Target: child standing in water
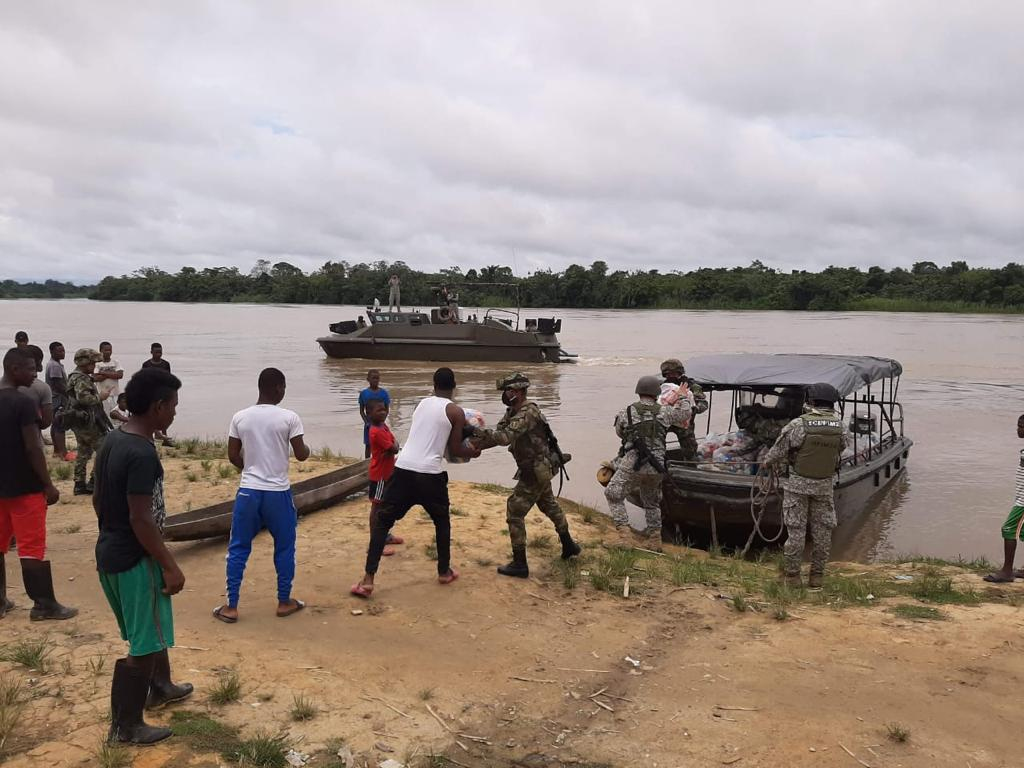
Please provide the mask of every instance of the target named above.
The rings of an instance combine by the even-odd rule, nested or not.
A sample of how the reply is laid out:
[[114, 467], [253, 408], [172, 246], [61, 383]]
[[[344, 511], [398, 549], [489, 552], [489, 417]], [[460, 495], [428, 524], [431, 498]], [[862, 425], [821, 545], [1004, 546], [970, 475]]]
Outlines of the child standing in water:
[[376, 369], [370, 369], [367, 374], [367, 381], [369, 386], [361, 391], [358, 398], [359, 410], [364, 425], [363, 436], [365, 458], [370, 458], [371, 454], [369, 435], [370, 426], [369, 409], [370, 403], [376, 400], [384, 401], [386, 408], [390, 408], [390, 397], [388, 391], [380, 386], [380, 372]]

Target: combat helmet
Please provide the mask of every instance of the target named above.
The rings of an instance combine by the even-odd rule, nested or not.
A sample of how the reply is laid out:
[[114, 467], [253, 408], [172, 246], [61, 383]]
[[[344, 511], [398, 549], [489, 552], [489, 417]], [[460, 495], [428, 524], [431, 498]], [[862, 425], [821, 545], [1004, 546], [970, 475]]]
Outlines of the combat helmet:
[[663, 377], [669, 372], [673, 372], [676, 371], [682, 374], [685, 374], [685, 368], [681, 360], [675, 358], [671, 358], [662, 362], [660, 366], [660, 371]]
[[502, 391], [509, 389], [527, 389], [530, 385], [530, 379], [523, 373], [517, 371], [497, 379], [497, 390]]
[[635, 393], [638, 395], [653, 397], [658, 397], [661, 392], [661, 383], [659, 377], [648, 375], [640, 377], [636, 384]]
[[806, 392], [806, 398], [808, 402], [812, 404], [819, 403], [827, 403], [832, 406], [841, 398], [839, 393], [833, 385], [826, 383], [816, 383], [807, 387]]
[[99, 362], [102, 360], [102, 356], [97, 350], [89, 348], [80, 348], [75, 352], [74, 361], [76, 365], [82, 365], [94, 362]]

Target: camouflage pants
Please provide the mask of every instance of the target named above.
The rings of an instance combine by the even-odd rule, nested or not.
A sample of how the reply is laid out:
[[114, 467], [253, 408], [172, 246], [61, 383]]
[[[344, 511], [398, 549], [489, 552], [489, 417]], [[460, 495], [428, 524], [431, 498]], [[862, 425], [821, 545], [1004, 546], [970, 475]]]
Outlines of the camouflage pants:
[[550, 480], [530, 483], [520, 479], [507, 501], [507, 523], [513, 549], [526, 547], [526, 532], [525, 517], [535, 504], [552, 522], [558, 533], [568, 532], [568, 523], [553, 493]]
[[86, 472], [89, 460], [99, 451], [106, 433], [95, 430], [75, 430], [74, 434], [77, 442], [77, 456], [74, 468], [74, 479], [76, 483], [86, 483]]
[[660, 534], [662, 524], [661, 515], [662, 483], [663, 479], [661, 474], [653, 471], [638, 471], [620, 464], [605, 490], [605, 495], [613, 521], [616, 526], [629, 525], [625, 504], [626, 500], [635, 505], [643, 508], [645, 513], [646, 534]]
[[803, 494], [785, 490], [781, 509], [788, 534], [784, 547], [785, 571], [788, 575], [795, 575], [800, 573], [808, 526], [810, 526], [812, 547], [811, 554], [811, 574], [822, 574], [830, 554], [832, 536], [832, 532], [836, 525], [836, 516], [833, 493], [817, 495]]
[[680, 427], [676, 427], [669, 430], [678, 437], [681, 460], [689, 462], [695, 461], [697, 457], [697, 442], [693, 428], [688, 428], [684, 429]]

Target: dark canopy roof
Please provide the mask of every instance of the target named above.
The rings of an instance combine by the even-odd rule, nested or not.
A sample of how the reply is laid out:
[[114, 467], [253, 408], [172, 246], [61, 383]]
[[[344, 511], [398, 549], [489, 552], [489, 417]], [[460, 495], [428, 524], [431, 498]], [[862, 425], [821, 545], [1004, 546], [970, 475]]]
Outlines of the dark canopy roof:
[[686, 363], [687, 376], [703, 386], [720, 389], [741, 387], [806, 386], [816, 383], [830, 383], [844, 397], [870, 383], [886, 378], [898, 376], [902, 373], [901, 363], [891, 359], [866, 356], [791, 354], [720, 354], [701, 356], [689, 359]]

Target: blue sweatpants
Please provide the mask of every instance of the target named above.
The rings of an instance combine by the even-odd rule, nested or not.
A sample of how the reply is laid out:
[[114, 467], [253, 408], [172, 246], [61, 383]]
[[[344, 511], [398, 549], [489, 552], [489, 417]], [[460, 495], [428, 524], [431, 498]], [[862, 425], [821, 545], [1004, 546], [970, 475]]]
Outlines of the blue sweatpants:
[[295, 554], [297, 515], [291, 491], [268, 491], [240, 488], [235, 499], [227, 558], [227, 587], [228, 605], [233, 608], [237, 607], [244, 571], [251, 552], [253, 540], [263, 527], [269, 531], [274, 541], [274, 562], [278, 580], [278, 601], [283, 602], [289, 601], [295, 570]]

